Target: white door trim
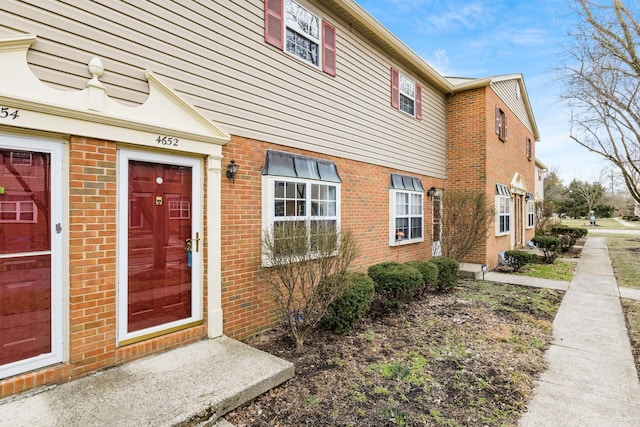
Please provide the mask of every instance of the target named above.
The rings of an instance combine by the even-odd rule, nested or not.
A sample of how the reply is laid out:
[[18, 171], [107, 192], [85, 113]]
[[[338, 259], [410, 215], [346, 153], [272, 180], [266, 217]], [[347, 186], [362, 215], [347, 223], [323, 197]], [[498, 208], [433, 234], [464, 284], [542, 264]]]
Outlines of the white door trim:
[[65, 305], [67, 292], [64, 275], [66, 263], [64, 256], [64, 244], [67, 235], [64, 217], [66, 202], [65, 182], [64, 141], [42, 137], [36, 137], [24, 135], [0, 133], [0, 144], [2, 148], [50, 153], [51, 166], [51, 259], [51, 352], [27, 359], [0, 366], [0, 378], [10, 377], [24, 372], [37, 369], [64, 361], [65, 355], [66, 341], [65, 324]]
[[129, 333], [127, 329], [128, 321], [128, 212], [129, 208], [128, 197], [128, 168], [130, 160], [134, 160], [173, 165], [192, 167], [192, 238], [195, 242], [197, 232], [202, 240], [203, 235], [202, 224], [202, 159], [182, 156], [177, 153], [167, 154], [126, 149], [118, 149], [118, 171], [117, 197], [118, 203], [117, 226], [117, 343], [160, 333], [165, 330], [180, 327], [203, 319], [203, 299], [202, 272], [203, 246], [201, 240], [199, 252], [193, 252], [192, 259], [192, 288], [191, 301], [192, 313], [191, 317], [177, 321]]

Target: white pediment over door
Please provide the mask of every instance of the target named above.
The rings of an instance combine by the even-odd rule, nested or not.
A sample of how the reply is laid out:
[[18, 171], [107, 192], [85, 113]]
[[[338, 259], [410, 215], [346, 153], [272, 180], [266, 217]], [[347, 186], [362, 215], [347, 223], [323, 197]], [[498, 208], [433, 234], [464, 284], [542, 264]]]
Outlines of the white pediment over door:
[[0, 124], [28, 129], [104, 139], [171, 150], [221, 156], [221, 146], [229, 141], [230, 136], [164, 83], [151, 71], [144, 72], [149, 85], [149, 96], [143, 104], [135, 106], [125, 105], [108, 97], [100, 78], [105, 71], [99, 58], [90, 59], [88, 66], [92, 78], [87, 80], [86, 89], [75, 91], [59, 90], [46, 85], [33, 74], [27, 62], [27, 52], [36, 39], [35, 35], [30, 35], [0, 36], [0, 67], [2, 74], [0, 81], [0, 107], [6, 108], [7, 115], [0, 113]]

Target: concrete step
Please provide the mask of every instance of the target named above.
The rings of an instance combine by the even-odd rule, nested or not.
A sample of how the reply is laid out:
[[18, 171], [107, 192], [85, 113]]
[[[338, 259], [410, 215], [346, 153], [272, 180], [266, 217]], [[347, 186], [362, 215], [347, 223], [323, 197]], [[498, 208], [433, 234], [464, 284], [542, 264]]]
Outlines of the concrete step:
[[482, 266], [481, 264], [465, 263], [461, 263], [459, 269], [460, 273], [460, 277], [466, 278], [470, 278], [476, 280], [481, 280], [483, 276]]
[[63, 426], [67, 427], [82, 426], [120, 427], [132, 426], [211, 426], [226, 413], [287, 380], [294, 376], [294, 364], [227, 337], [202, 341], [112, 368], [41, 392], [12, 398], [0, 404], [0, 426]]

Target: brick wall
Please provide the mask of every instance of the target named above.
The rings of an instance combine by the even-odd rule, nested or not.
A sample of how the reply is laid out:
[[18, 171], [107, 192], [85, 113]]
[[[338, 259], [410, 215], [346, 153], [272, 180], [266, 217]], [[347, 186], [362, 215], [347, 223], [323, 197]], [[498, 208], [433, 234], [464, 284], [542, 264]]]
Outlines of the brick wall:
[[[517, 117], [492, 90], [487, 90], [486, 104], [489, 117], [493, 118], [495, 114], [495, 106], [497, 105], [508, 115], [508, 137], [506, 141], [501, 141], [495, 131], [495, 125], [490, 120], [486, 129], [487, 139], [487, 195], [495, 194], [495, 184], [499, 183], [509, 186], [517, 172], [524, 177], [528, 191], [532, 193], [535, 191], [535, 150], [530, 161], [526, 156], [526, 137], [534, 141], [534, 137]], [[487, 244], [487, 251], [489, 255], [488, 266], [495, 267], [498, 261], [498, 252], [511, 249], [511, 236], [497, 236], [491, 229]], [[523, 238], [524, 242], [534, 237], [535, 229], [526, 229]], [[515, 209], [513, 205], [511, 231], [515, 232]], [[524, 197], [518, 196], [524, 205]], [[526, 222], [526, 210], [522, 219]]]
[[395, 247], [389, 247], [389, 189], [390, 173], [395, 172], [421, 177], [425, 190], [433, 186], [440, 188], [444, 185], [441, 180], [354, 161], [293, 149], [255, 140], [232, 136], [231, 142], [224, 147], [223, 169], [232, 158], [241, 166], [234, 183], [223, 177], [222, 191], [222, 305], [224, 316], [224, 333], [232, 337], [241, 339], [272, 326], [274, 322], [271, 300], [266, 286], [260, 277], [262, 222], [262, 170], [267, 149], [285, 151], [334, 161], [342, 180], [341, 193], [341, 228], [353, 231], [361, 250], [361, 254], [351, 267], [364, 272], [369, 265], [384, 261], [428, 260], [431, 254], [431, 202], [425, 194], [425, 242]]
[[[534, 141], [534, 137], [489, 86], [453, 94], [448, 98], [447, 109], [447, 148], [447, 188], [461, 188], [485, 192], [489, 201], [493, 203], [495, 195], [495, 184], [499, 183], [509, 186], [515, 174], [520, 173], [525, 178], [528, 190], [533, 193], [535, 185], [535, 169], [534, 165], [535, 153], [529, 161], [526, 156], [526, 137]], [[486, 242], [469, 256], [467, 262], [486, 262], [490, 268], [494, 268], [498, 261], [498, 252], [511, 249], [511, 235], [496, 237], [493, 223], [488, 230]], [[508, 140], [503, 143], [495, 132], [495, 108], [496, 104], [508, 115]], [[533, 237], [535, 229], [527, 229], [524, 238], [525, 242]], [[526, 214], [522, 219], [526, 221]]]
[[[448, 98], [447, 107], [447, 180], [446, 189], [461, 189], [476, 192], [487, 192], [487, 187], [487, 136], [485, 130], [487, 126], [493, 123], [487, 113], [487, 106], [485, 102], [486, 88], [479, 88], [459, 93], [455, 93]], [[482, 242], [464, 261], [483, 264], [487, 258], [487, 249], [486, 242]], [[489, 203], [493, 204], [493, 192], [488, 199]], [[443, 216], [447, 216], [447, 212], [443, 212]]]

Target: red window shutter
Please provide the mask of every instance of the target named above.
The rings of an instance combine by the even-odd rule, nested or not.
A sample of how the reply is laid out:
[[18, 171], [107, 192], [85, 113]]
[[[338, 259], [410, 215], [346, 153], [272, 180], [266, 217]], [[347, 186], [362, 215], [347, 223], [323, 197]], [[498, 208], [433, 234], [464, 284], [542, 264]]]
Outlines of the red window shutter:
[[496, 104], [495, 109], [495, 133], [498, 135], [500, 135], [501, 120], [500, 113], [500, 109]]
[[283, 27], [283, 6], [284, 0], [265, 0], [264, 5], [265, 12], [264, 33], [265, 42], [266, 42], [282, 50], [284, 46]]
[[396, 109], [399, 109], [399, 71], [391, 67], [391, 106]]
[[418, 84], [416, 84], [415, 92], [416, 112], [416, 117], [418, 120], [422, 120], [422, 87]]
[[328, 23], [323, 21], [323, 71], [333, 76], [337, 75], [336, 74], [336, 31], [335, 27]]

